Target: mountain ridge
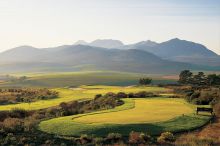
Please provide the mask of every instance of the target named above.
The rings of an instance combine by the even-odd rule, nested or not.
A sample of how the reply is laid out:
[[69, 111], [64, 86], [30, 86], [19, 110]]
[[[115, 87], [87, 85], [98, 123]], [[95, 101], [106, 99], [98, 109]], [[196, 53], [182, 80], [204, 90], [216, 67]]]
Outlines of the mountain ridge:
[[[182, 59], [184, 60], [179, 62], [180, 56], [175, 56], [179, 52], [174, 52], [173, 58], [164, 56], [163, 52], [159, 52], [159, 56], [157, 51], [162, 49], [167, 50], [167, 43], [169, 47], [172, 52], [175, 47], [176, 41], [178, 46], [180, 41], [181, 42], [189, 44], [193, 44], [193, 46], [198, 46], [192, 42], [184, 41], [177, 39], [173, 39], [162, 43], [158, 43], [148, 40], [129, 45], [124, 45], [118, 48], [107, 48], [91, 46], [90, 44], [84, 45], [79, 44], [75, 45], [65, 45], [56, 47], [48, 48], [41, 48], [41, 49], [30, 46], [22, 46], [8, 50], [4, 52], [0, 53], [0, 72], [4, 71], [4, 69], [8, 71], [15, 71], [15, 68], [22, 71], [28, 69], [29, 71], [32, 65], [33, 70], [59, 70], [70, 71], [82, 70], [88, 69], [108, 70], [119, 71], [136, 72], [140, 72], [155, 73], [160, 72], [169, 73], [178, 72], [184, 69], [210, 69], [214, 68], [215, 69], [220, 70], [219, 66], [211, 67], [207, 66], [206, 61], [200, 60], [203, 64], [197, 64], [190, 62], [184, 62], [185, 58]], [[203, 55], [220, 57], [213, 52], [209, 52], [205, 46], [199, 45], [203, 50], [199, 53]], [[214, 60], [209, 61], [214, 64], [218, 64], [218, 59]], [[195, 59], [196, 58], [191, 54], [185, 57], [190, 58]], [[22, 68], [15, 67], [16, 65]], [[189, 46], [189, 50], [191, 49]], [[7, 64], [8, 66], [4, 65]]]

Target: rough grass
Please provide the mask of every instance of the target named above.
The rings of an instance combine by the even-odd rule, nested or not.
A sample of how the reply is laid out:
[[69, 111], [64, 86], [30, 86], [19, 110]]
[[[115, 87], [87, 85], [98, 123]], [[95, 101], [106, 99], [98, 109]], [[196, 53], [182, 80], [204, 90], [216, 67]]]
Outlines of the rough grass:
[[27, 110], [33, 110], [42, 109], [50, 107], [59, 105], [62, 102], [67, 102], [75, 100], [82, 100], [92, 98], [97, 94], [101, 93], [103, 94], [109, 92], [114, 92], [116, 93], [120, 91], [126, 91], [127, 93], [131, 92], [148, 91], [165, 92], [169, 92], [169, 89], [158, 87], [129, 87], [111, 86], [81, 86], [81, 87], [69, 89], [65, 88], [60, 88], [52, 89], [59, 92], [59, 97], [54, 99], [45, 100], [41, 100], [34, 102], [30, 103], [22, 103], [7, 105], [0, 105], [0, 110], [10, 110], [14, 108], [21, 108]]
[[[93, 134], [97, 136], [104, 136], [112, 132], [120, 133], [124, 135], [128, 135], [132, 131], [148, 132], [150, 134], [155, 135], [159, 134], [164, 131], [168, 131], [175, 132], [184, 131], [196, 128], [201, 126], [209, 120], [209, 116], [196, 115], [192, 114], [194, 106], [190, 105], [182, 100], [180, 99], [156, 98], [149, 99], [135, 99], [135, 108], [132, 103], [132, 99], [125, 99], [125, 104], [114, 109], [91, 113], [65, 117], [57, 118], [41, 122], [39, 126], [39, 129], [46, 132], [61, 135], [68, 135], [79, 136], [82, 134]], [[186, 113], [189, 115], [181, 115]], [[153, 112], [153, 114], [150, 113]]]

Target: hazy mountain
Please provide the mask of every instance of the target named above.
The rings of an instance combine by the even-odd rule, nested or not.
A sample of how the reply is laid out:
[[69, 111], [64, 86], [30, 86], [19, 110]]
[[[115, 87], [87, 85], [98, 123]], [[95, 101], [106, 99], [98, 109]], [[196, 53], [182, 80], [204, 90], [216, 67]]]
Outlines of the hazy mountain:
[[101, 47], [106, 48], [116, 48], [120, 47], [124, 45], [121, 41], [117, 40], [107, 39], [100, 39], [96, 40], [90, 43], [91, 46]]
[[155, 47], [158, 48], [154, 50], [154, 53], [158, 55], [159, 56], [163, 57], [186, 56], [192, 56], [209, 57], [217, 57], [217, 54], [212, 51], [208, 49], [204, 46], [200, 44], [184, 40], [181, 40], [176, 38], [159, 44]]
[[78, 41], [73, 44], [75, 45], [88, 45], [89, 43], [83, 40], [78, 40]]
[[7, 62], [17, 62], [17, 61], [21, 62], [25, 61], [32, 60], [32, 61], [36, 59], [37, 60], [41, 59], [41, 57], [42, 57], [48, 53], [46, 50], [42, 50], [35, 48], [31, 46], [21, 46], [19, 47], [18, 47], [8, 50], [4, 52], [0, 53], [0, 63]]
[[[152, 48], [158, 45], [158, 43], [150, 40], [146, 40], [148, 41], [142, 41], [134, 44], [126, 45], [119, 47], [121, 49], [133, 49], [145, 50], [145, 46], [146, 47], [149, 48]], [[142, 45], [144, 48], [142, 49], [141, 49]], [[146, 51], [150, 52], [147, 50], [146, 50]]]
[[[206, 58], [219, 58], [219, 56], [214, 53], [203, 46], [195, 43], [181, 40], [177, 39], [175, 39], [162, 43], [158, 43], [150, 41], [145, 41], [130, 45], [126, 45], [123, 49], [111, 49], [99, 47], [95, 47], [90, 45], [65, 45], [56, 47], [40, 49], [29, 46], [23, 46], [11, 49], [0, 54], [0, 72], [29, 71], [61, 71], [96, 70], [105, 70], [120, 71], [148, 73], [159, 73], [163, 74], [170, 73], [176, 73], [184, 69], [191, 69], [202, 70], [206, 69], [211, 70], [220, 70], [220, 67], [214, 67], [204, 66], [207, 64], [207, 60], [214, 64], [218, 64], [218, 60], [210, 60]], [[193, 65], [190, 63], [195, 63], [195, 58], [203, 65]], [[187, 57], [187, 61], [183, 59], [181, 63], [174, 60], [179, 61], [181, 57]], [[202, 57], [199, 61], [197, 56]]]
[[218, 55], [204, 46], [200, 44], [184, 40], [181, 40], [177, 38], [161, 43], [150, 45], [146, 43], [138, 43], [128, 46], [127, 45], [127, 49], [135, 49], [144, 50], [148, 52], [150, 52], [164, 59], [175, 61], [190, 63], [194, 64], [205, 65], [220, 66], [220, 59]]
[[[0, 54], [0, 56], [8, 59], [2, 59], [3, 64], [1, 64], [0, 72], [9, 71], [7, 72], [20, 71], [52, 71], [56, 70], [63, 71], [74, 71], [83, 69], [84, 70], [104, 70], [123, 71], [134, 72], [157, 73], [168, 73], [178, 72], [183, 69], [192, 67], [188, 64], [169, 61], [164, 60], [151, 53], [145, 51], [132, 49], [127, 50], [113, 49], [108, 49], [104, 48], [81, 45], [69, 45], [61, 47], [61, 46], [49, 50], [57, 50], [55, 51], [47, 51], [50, 49], [38, 49], [30, 47], [31, 48], [19, 49], [15, 48]], [[5, 54], [8, 57], [4, 57]], [[13, 62], [16, 61], [16, 63]]]
[[96, 40], [95, 40], [90, 43], [87, 42], [83, 40], [80, 40], [74, 43], [74, 45], [85, 45], [97, 47], [106, 48], [118, 48], [123, 46], [124, 45], [121, 41], [117, 40], [109, 39], [98, 39]]

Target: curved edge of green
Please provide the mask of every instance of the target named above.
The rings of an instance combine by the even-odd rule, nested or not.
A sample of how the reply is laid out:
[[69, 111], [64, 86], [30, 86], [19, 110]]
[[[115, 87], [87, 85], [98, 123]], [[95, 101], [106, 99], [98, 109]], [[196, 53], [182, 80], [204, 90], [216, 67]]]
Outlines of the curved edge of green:
[[[49, 120], [43, 121], [38, 125], [38, 129], [47, 133], [66, 136], [79, 136], [83, 134], [89, 134], [99, 136], [104, 136], [108, 134], [109, 133], [120, 133], [123, 135], [128, 135], [132, 131], [142, 132], [146, 132], [152, 135], [158, 135], [162, 132], [166, 131], [175, 132], [179, 132], [192, 130], [201, 127], [210, 121], [211, 117], [212, 116], [202, 115], [198, 115], [192, 114], [179, 116], [164, 122], [147, 123], [133, 124], [88, 124], [75, 122], [71, 119], [75, 118], [88, 115], [105, 113], [108, 112], [116, 112], [120, 110], [125, 110], [129, 109], [134, 108], [135, 104], [133, 100], [134, 99], [123, 99], [125, 103], [126, 104], [124, 104], [113, 109], [106, 110], [89, 113], [82, 114], [63, 117], [51, 119]], [[192, 108], [195, 108], [195, 106], [191, 104], [186, 104]], [[169, 98], [169, 100], [171, 99], [173, 98]], [[182, 102], [184, 101], [179, 101]]]

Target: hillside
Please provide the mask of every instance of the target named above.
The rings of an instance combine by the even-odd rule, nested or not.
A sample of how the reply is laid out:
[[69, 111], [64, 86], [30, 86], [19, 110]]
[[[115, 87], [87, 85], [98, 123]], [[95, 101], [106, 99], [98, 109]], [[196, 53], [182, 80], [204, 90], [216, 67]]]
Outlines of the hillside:
[[[220, 58], [219, 56], [202, 45], [178, 39], [174, 39], [162, 43], [158, 43], [151, 41], [144, 41], [130, 45], [124, 45], [116, 40], [97, 40], [86, 45], [80, 45], [80, 43], [87, 43], [79, 40], [78, 45], [65, 45], [56, 47], [39, 49], [31, 46], [22, 46], [0, 53], [0, 73], [14, 72], [35, 71], [40, 72], [56, 71], [63, 72], [61, 71], [101, 70], [122, 71], [127, 72], [150, 73], [161, 73], [165, 74], [176, 73], [184, 69], [201, 70], [220, 70]], [[100, 45], [105, 44], [109, 47], [117, 44], [119, 45], [118, 49], [90, 46], [95, 43]]]
[[151, 43], [151, 41], [147, 41], [144, 43], [140, 42], [135, 44], [125, 46], [124, 48], [129, 49], [137, 49], [142, 50], [153, 53], [154, 54], [164, 59], [181, 62], [196, 64], [200, 65], [219, 66], [220, 66], [220, 57], [215, 53], [204, 46], [200, 44], [189, 41], [183, 40], [176, 38], [165, 42], [159, 43]]

